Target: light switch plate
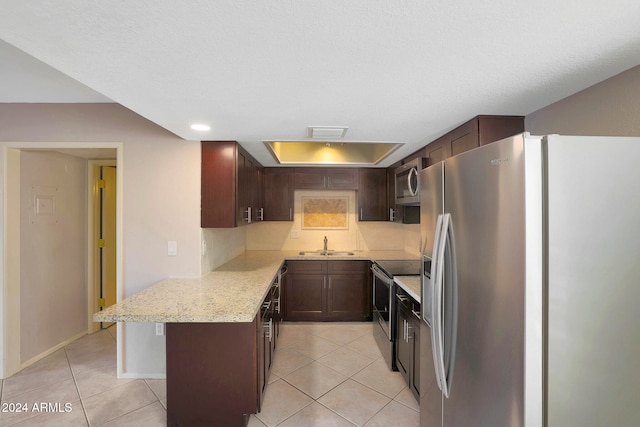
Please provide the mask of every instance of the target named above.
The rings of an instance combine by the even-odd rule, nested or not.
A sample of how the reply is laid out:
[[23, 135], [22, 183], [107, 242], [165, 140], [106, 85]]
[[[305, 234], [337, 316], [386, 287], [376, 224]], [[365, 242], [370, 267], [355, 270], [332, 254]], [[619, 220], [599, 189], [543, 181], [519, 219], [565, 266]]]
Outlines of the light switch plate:
[[167, 252], [168, 256], [177, 256], [177, 241], [168, 241]]

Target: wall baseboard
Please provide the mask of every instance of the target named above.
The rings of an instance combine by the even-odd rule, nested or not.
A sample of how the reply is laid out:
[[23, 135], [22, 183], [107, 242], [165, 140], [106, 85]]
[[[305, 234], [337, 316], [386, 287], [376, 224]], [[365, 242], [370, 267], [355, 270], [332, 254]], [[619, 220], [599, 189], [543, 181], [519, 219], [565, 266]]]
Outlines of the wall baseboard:
[[25, 362], [21, 364], [20, 371], [31, 365], [46, 357], [78, 339], [83, 337], [87, 335], [87, 331], [85, 331], [73, 336], [72, 337], [41, 353], [33, 357]]

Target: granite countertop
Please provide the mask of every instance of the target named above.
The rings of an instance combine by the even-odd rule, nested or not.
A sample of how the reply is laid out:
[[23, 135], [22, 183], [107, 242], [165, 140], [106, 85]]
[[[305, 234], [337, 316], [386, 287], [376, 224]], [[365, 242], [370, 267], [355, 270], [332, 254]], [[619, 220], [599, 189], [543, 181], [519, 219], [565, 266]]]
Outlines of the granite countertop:
[[419, 303], [421, 303], [421, 276], [394, 276], [394, 282], [404, 289], [410, 295]]
[[259, 310], [262, 302], [279, 270], [284, 260], [373, 260], [419, 258], [403, 251], [382, 251], [354, 252], [354, 255], [336, 256], [310, 255], [300, 255], [299, 251], [248, 251], [200, 278], [168, 278], [110, 307], [93, 315], [93, 321], [98, 322], [122, 321], [127, 322], [194, 322], [214, 322], [218, 323], [235, 322], [252, 322]]

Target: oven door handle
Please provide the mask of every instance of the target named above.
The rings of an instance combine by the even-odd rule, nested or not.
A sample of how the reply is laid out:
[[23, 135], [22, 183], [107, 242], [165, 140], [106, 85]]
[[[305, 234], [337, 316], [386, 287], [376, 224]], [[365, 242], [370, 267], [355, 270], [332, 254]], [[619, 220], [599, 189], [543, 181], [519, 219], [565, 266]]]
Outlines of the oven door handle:
[[389, 286], [393, 285], [393, 279], [389, 277], [383, 272], [374, 264], [370, 267], [374, 275], [379, 279]]

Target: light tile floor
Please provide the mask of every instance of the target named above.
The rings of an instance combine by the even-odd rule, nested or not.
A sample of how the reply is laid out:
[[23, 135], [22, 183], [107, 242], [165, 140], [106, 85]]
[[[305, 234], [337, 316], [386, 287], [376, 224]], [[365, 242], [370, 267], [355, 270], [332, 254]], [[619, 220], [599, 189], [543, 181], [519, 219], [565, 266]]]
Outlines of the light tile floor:
[[[284, 323], [282, 327], [261, 413], [251, 416], [249, 427], [360, 426], [370, 427], [396, 425], [407, 427], [419, 426], [419, 405], [398, 372], [389, 371], [373, 339], [371, 323]], [[1, 409], [11, 412], [0, 412], [0, 426], [166, 426], [166, 384], [164, 380], [116, 379], [116, 363], [115, 326], [105, 330], [82, 338], [7, 379], [0, 381]], [[49, 412], [34, 412], [33, 404], [49, 403]], [[18, 405], [23, 408], [26, 402], [27, 412], [15, 412]]]

